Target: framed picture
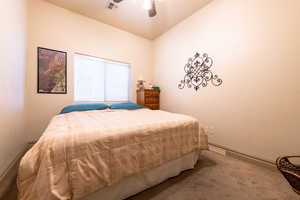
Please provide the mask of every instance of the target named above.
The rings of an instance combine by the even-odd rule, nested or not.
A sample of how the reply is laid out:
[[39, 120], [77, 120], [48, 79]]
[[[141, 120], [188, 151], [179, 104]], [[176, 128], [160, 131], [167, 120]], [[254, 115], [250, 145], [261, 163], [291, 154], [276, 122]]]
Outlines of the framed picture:
[[67, 92], [67, 54], [66, 52], [49, 49], [40, 47], [38, 47], [38, 84], [37, 91], [38, 93], [57, 94], [66, 94]]

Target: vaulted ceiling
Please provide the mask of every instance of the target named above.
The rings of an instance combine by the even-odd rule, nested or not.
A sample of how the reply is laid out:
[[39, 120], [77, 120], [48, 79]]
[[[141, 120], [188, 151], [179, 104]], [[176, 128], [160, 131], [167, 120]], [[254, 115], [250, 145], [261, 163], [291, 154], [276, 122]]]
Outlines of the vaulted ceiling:
[[143, 9], [143, 4], [144, 0], [123, 0], [121, 3], [117, 4], [117, 8], [108, 9], [107, 6], [111, 0], [46, 0], [49, 2], [72, 11], [97, 20], [115, 27], [149, 39], [154, 39], [162, 34], [178, 23], [194, 13], [196, 11], [208, 4], [211, 0], [156, 0], [157, 15], [153, 18], [149, 18], [147, 10]]

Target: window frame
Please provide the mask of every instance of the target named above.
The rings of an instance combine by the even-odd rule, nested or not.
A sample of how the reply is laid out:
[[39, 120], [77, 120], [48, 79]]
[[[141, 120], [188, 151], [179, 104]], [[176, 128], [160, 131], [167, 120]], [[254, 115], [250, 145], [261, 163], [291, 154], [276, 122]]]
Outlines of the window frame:
[[[74, 53], [73, 60], [73, 79], [74, 77], [73, 101], [79, 103], [86, 102], [113, 102], [111, 103], [118, 102], [127, 102], [131, 100], [132, 98], [132, 65], [129, 63], [121, 61], [118, 61], [110, 59], [94, 56], [93, 56], [86, 54], [78, 53]], [[92, 59], [96, 59], [101, 60], [105, 63], [105, 65], [108, 63], [114, 63], [123, 65], [127, 65], [128, 69], [128, 92], [127, 90], [128, 96], [128, 100], [127, 100], [121, 101], [123, 100], [110, 101], [106, 99], [106, 66], [104, 66], [104, 99], [103, 101], [101, 100], [92, 99], [88, 100], [80, 99], [76, 99], [76, 75], [75, 65], [76, 63], [76, 56], [89, 57]]]

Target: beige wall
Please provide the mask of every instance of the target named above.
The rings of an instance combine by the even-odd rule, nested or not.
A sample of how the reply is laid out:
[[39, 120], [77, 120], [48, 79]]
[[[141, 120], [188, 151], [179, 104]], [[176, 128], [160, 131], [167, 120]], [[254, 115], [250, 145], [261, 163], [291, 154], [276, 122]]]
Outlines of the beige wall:
[[[155, 80], [162, 88], [161, 98], [162, 102], [162, 109], [191, 115], [196, 117], [206, 125], [210, 132], [209, 138], [211, 143], [218, 144], [237, 151], [267, 160], [272, 161], [279, 155], [300, 153], [300, 78], [300, 0], [253, 0], [249, 1], [239, 0], [214, 0], [210, 4], [187, 19], [156, 40], [154, 48], [155, 56]], [[221, 87], [214, 87], [210, 86], [197, 92], [191, 89], [178, 90], [177, 85], [184, 75], [183, 67], [189, 57], [193, 55], [196, 51], [208, 53], [214, 60], [213, 71], [223, 79], [224, 83]]]
[[1, 60], [0, 69], [0, 83], [1, 87], [0, 98], [0, 157], [0, 177], [15, 157], [19, 153], [22, 151], [25, 146], [25, 140], [26, 136], [24, 130], [24, 98], [25, 80], [26, 52], [25, 41], [26, 43], [26, 6], [25, 1], [20, 0], [1, 1], [0, 14], [1, 33], [0, 42], [0, 56]]
[[[132, 84], [134, 88], [132, 92], [132, 100], [135, 100], [135, 82], [141, 75], [147, 80], [152, 80], [152, 42], [136, 36], [77, 14], [71, 12], [40, 0], [29, 0], [29, 19], [28, 58], [27, 87], [26, 91], [28, 103], [28, 115], [27, 128], [28, 140], [36, 139], [40, 136], [52, 117], [61, 110], [63, 106], [73, 104], [73, 57], [75, 52], [130, 63], [132, 68]], [[64, 51], [68, 51], [68, 95], [60, 95], [37, 94], [37, 63], [36, 59], [37, 55], [36, 51], [38, 46]]]
[[[300, 99], [299, 78], [300, 70], [299, 66], [300, 62], [300, 16], [299, 12], [300, 2], [296, 0], [283, 1], [279, 0], [254, 0], [250, 1], [234, 0], [215, 0], [192, 16], [176, 26], [158, 39], [154, 41], [154, 50], [152, 42], [68, 11], [41, 0], [29, 0], [28, 64], [27, 69], [26, 95], [28, 113], [26, 135], [28, 140], [37, 139], [41, 134], [51, 118], [64, 106], [73, 103], [73, 56], [75, 52], [131, 63], [133, 71], [133, 87], [137, 78], [142, 76], [147, 80], [155, 79], [162, 89], [162, 108], [170, 111], [188, 114], [196, 117], [204, 123], [209, 131], [210, 142], [257, 157], [272, 161], [280, 154], [287, 154], [300, 153], [298, 146], [300, 139], [299, 134], [300, 108], [298, 104]], [[38, 46], [60, 50], [68, 52], [68, 95], [63, 95], [36, 94], [37, 76], [36, 50]], [[191, 89], [178, 90], [177, 85], [184, 75], [183, 67], [189, 57], [193, 55], [196, 51], [208, 53], [214, 60], [213, 71], [224, 79], [224, 84], [218, 88], [209, 86], [197, 92]], [[151, 69], [154, 57], [154, 77]], [[131, 98], [135, 100], [135, 88]]]

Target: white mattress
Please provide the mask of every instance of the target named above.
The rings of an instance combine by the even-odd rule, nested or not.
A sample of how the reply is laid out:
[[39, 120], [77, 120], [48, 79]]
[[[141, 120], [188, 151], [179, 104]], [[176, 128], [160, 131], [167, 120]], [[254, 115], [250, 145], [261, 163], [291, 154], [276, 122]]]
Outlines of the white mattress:
[[198, 152], [193, 152], [186, 155], [176, 160], [167, 163], [163, 165], [145, 172], [132, 176], [128, 177], [117, 183], [109, 187], [103, 188], [97, 192], [82, 199], [85, 200], [120, 200], [125, 199], [142, 191], [158, 184], [166, 180], [171, 177], [177, 176], [183, 171], [189, 169], [193, 169], [195, 165], [198, 160], [200, 152], [196, 151]]

